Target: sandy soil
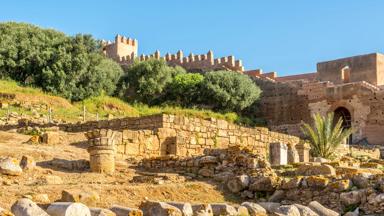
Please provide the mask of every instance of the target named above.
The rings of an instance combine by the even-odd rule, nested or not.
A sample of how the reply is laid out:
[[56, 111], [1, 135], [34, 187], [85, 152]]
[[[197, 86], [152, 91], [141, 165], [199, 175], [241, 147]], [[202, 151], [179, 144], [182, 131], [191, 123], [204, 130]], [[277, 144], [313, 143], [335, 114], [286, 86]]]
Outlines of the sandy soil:
[[[44, 193], [48, 194], [51, 202], [60, 199], [62, 190], [69, 189], [79, 189], [95, 191], [100, 195], [100, 202], [97, 203], [97, 207], [109, 207], [114, 204], [124, 205], [130, 207], [137, 207], [146, 197], [153, 200], [170, 201], [186, 201], [194, 203], [206, 203], [221, 202], [236, 203], [236, 198], [218, 187], [214, 183], [192, 180], [181, 183], [167, 183], [160, 185], [145, 183], [130, 183], [131, 178], [140, 174], [125, 161], [118, 161], [117, 172], [113, 175], [108, 175], [93, 173], [86, 170], [82, 171], [64, 170], [60, 168], [47, 166], [46, 163], [56, 158], [70, 160], [88, 159], [89, 156], [86, 150], [86, 145], [81, 142], [85, 140], [83, 133], [70, 133], [62, 134], [62, 143], [59, 145], [47, 145], [41, 144], [37, 145], [27, 144], [30, 136], [7, 132], [0, 132], [0, 156], [10, 156], [20, 159], [24, 155], [29, 155], [35, 158], [38, 163], [36, 170], [25, 172], [20, 176], [15, 177], [11, 176], [0, 175], [0, 207], [9, 209], [16, 200], [26, 194], [37, 193]], [[42, 185], [38, 180], [46, 175], [56, 175], [61, 177], [64, 183], [60, 185]]]

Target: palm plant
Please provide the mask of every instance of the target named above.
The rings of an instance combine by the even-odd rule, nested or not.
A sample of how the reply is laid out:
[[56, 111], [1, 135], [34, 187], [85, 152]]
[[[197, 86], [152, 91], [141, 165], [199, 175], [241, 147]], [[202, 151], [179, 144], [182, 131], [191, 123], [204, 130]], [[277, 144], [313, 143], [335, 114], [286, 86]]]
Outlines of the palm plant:
[[305, 122], [301, 129], [306, 137], [307, 136], [310, 142], [312, 155], [316, 157], [330, 158], [334, 153], [336, 148], [347, 138], [353, 133], [352, 128], [342, 128], [343, 121], [341, 117], [337, 122], [338, 123], [334, 124], [334, 113], [330, 113], [326, 116], [322, 116], [318, 113], [313, 116], [314, 124], [314, 128]]

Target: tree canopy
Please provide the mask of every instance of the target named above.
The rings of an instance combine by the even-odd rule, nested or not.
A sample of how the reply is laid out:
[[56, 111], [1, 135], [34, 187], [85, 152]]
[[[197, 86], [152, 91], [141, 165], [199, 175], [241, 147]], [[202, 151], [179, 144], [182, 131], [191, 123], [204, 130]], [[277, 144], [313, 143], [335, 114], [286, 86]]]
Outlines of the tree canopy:
[[96, 96], [103, 92], [110, 94], [114, 92], [116, 83], [122, 72], [121, 66], [111, 60], [104, 57], [100, 51], [100, 42], [96, 40], [90, 35], [84, 35], [80, 34], [73, 36], [68, 36], [61, 32], [49, 29], [43, 29], [33, 25], [21, 23], [8, 22], [6, 23], [0, 23], [0, 74], [1, 78], [10, 78], [15, 80], [22, 84], [39, 87], [45, 91], [60, 95], [72, 100], [80, 100], [92, 96]]

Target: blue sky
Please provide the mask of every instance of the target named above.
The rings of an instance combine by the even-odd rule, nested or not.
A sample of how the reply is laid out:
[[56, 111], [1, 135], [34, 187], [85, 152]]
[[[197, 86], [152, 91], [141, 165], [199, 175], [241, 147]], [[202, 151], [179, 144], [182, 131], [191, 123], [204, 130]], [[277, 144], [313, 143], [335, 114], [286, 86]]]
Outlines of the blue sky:
[[280, 75], [287, 75], [315, 71], [317, 62], [355, 55], [376, 52], [384, 52], [384, 1], [380, 0], [268, 0], [263, 1], [253, 0], [152, 0], [129, 1], [73, 0], [19, 0], [17, 1], [2, 1], [0, 5], [0, 21], [19, 21], [31, 23], [44, 27], [54, 28], [72, 35], [78, 33], [89, 33], [100, 39], [112, 40], [117, 33], [139, 39], [139, 53], [149, 54], [158, 49], [163, 54], [181, 49], [187, 54], [191, 52], [195, 54], [206, 53], [210, 48], [217, 57], [234, 54], [236, 58], [242, 59], [246, 69], [262, 68], [264, 72], [275, 71]]

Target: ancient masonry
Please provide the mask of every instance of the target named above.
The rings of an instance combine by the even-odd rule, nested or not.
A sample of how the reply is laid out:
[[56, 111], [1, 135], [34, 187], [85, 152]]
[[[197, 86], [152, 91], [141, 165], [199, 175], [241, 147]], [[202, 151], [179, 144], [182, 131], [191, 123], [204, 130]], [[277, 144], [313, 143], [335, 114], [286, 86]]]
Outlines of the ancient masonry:
[[325, 114], [329, 112], [334, 112], [337, 118], [341, 117], [344, 121], [344, 128], [352, 127], [355, 131], [348, 143], [359, 143], [379, 145], [383, 145], [384, 141], [382, 137], [384, 130], [384, 89], [382, 88], [384, 83], [384, 55], [376, 53], [365, 55], [352, 57], [336, 60], [318, 63], [316, 73], [305, 74], [283, 77], [277, 77], [275, 73], [264, 74], [260, 71], [254, 71], [249, 74], [262, 89], [263, 93], [261, 100], [261, 110], [260, 115], [268, 120], [269, 127], [273, 130], [301, 136], [300, 125], [304, 122], [311, 122], [311, 115], [316, 113]]
[[[225, 149], [236, 146], [247, 149], [253, 153], [262, 155], [266, 158], [271, 157], [274, 161], [278, 160], [280, 164], [287, 164], [288, 162], [309, 161], [309, 145], [297, 137], [270, 131], [266, 128], [261, 127], [251, 128], [243, 127], [229, 123], [225, 120], [211, 119], [204, 119], [189, 117], [163, 114], [145, 117], [118, 119], [110, 121], [101, 121], [89, 122], [79, 125], [67, 125], [66, 130], [75, 131], [88, 131], [87, 136], [89, 140], [89, 151], [91, 155], [91, 167], [92, 161], [96, 162], [94, 170], [98, 172], [103, 172], [101, 167], [96, 164], [103, 158], [108, 161], [112, 161], [109, 147], [113, 141], [118, 156], [139, 158], [152, 158], [169, 156], [186, 157], [201, 155], [206, 151], [210, 149]], [[295, 150], [296, 158], [288, 158], [288, 147]], [[280, 148], [285, 149], [285, 155], [282, 154]], [[275, 157], [280, 157], [283, 159], [273, 159]]]
[[223, 69], [241, 72], [245, 70], [240, 59], [236, 61], [234, 56], [229, 56], [215, 59], [212, 51], [210, 51], [206, 54], [199, 55], [189, 54], [188, 56], [184, 56], [183, 52], [181, 50], [176, 53], [178, 54], [171, 54], [167, 53], [165, 56], [161, 57], [159, 50], [150, 55], [145, 55], [143, 54], [138, 57], [138, 41], [134, 39], [127, 38], [119, 35], [117, 35], [114, 42], [105, 42], [104, 44], [103, 51], [106, 56], [113, 59], [119, 63], [123, 65], [129, 65], [133, 63], [135, 59], [142, 61], [147, 60], [150, 58], [161, 59], [165, 60], [169, 64], [173, 66], [181, 66], [190, 71], [203, 72]]

